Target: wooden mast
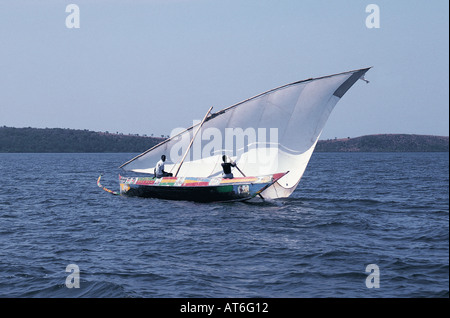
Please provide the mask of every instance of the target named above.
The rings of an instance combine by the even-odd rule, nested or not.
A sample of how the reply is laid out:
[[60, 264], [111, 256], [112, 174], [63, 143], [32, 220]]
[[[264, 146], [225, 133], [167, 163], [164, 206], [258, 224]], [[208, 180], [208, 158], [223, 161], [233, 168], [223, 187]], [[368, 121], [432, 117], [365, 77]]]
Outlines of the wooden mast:
[[213, 108], [212, 105], [206, 114], [195, 132], [187, 149], [183, 157], [175, 174], [174, 177], [176, 177], [189, 151], [193, 143], [196, 136], [203, 124], [207, 117]]

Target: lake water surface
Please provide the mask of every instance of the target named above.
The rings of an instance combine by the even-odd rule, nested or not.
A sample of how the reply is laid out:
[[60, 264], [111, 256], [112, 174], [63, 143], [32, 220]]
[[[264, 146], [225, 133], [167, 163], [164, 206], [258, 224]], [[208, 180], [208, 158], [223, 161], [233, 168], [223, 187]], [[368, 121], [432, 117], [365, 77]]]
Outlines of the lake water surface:
[[[118, 166], [135, 155], [134, 154], [0, 154], [0, 174], [2, 181], [0, 196], [0, 297], [163, 297], [172, 298], [211, 297], [266, 298], [354, 297], [375, 298], [449, 297], [449, 153], [315, 153], [298, 188], [290, 198], [261, 204], [236, 203], [220, 204], [206, 204], [113, 196], [97, 187], [96, 181], [100, 173], [105, 173], [101, 184], [118, 192]], [[73, 273], [65, 271], [69, 263], [79, 267], [79, 288], [67, 288], [66, 278]], [[374, 264], [379, 271], [365, 271], [368, 264]]]

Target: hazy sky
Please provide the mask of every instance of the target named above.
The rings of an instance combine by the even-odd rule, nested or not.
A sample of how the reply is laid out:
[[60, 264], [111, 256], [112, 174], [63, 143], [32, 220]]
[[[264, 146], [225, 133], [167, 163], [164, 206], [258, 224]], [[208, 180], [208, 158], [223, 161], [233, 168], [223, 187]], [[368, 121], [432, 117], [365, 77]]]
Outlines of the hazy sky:
[[[309, 0], [213, 0], [139, 0], [70, 0], [0, 0], [0, 126], [68, 128], [128, 133], [169, 135], [173, 128], [190, 126], [193, 120], [200, 120], [211, 105], [217, 111], [259, 93], [294, 81], [373, 66], [366, 76], [370, 84], [358, 81], [339, 102], [326, 125], [321, 139], [383, 133], [399, 133], [449, 135], [449, 9], [447, 0], [418, 1], [338, 0], [331, 1]], [[80, 10], [80, 28], [66, 28], [66, 5], [76, 3]], [[380, 8], [380, 28], [366, 28], [366, 6], [373, 3]]]

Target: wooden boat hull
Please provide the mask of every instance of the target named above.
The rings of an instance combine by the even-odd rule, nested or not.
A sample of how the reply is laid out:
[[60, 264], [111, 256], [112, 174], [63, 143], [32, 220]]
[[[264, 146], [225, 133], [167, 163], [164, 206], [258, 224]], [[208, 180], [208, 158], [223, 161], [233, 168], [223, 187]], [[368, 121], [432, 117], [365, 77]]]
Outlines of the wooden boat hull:
[[254, 177], [239, 177], [231, 179], [226, 179], [221, 177], [215, 178], [163, 177], [165, 178], [138, 177], [127, 177], [119, 176], [121, 195], [172, 200], [183, 200], [201, 202], [243, 201], [252, 199], [285, 175], [287, 173], [277, 173], [277, 174]]

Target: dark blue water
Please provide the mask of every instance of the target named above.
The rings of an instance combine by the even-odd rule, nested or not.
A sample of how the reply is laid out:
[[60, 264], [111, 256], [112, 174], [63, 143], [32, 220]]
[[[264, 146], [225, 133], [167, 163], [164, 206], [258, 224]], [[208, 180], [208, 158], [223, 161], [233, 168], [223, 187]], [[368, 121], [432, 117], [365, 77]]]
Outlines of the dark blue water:
[[[113, 196], [97, 187], [96, 178], [104, 172], [103, 185], [118, 191], [117, 166], [131, 158], [134, 154], [0, 154], [0, 297], [276, 297], [449, 297], [449, 153], [315, 153], [298, 188], [291, 198], [263, 204], [234, 203], [224, 204], [204, 204]], [[366, 268], [370, 263], [379, 267], [379, 288], [368, 288]], [[80, 288], [67, 288], [68, 264], [78, 265]]]

